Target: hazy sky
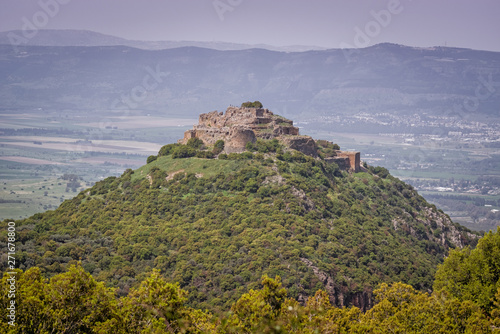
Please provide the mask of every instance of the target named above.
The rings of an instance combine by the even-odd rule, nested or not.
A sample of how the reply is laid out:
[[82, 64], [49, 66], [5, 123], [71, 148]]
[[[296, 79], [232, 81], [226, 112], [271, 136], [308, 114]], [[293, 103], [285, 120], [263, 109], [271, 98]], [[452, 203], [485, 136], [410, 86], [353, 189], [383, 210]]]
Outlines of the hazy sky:
[[130, 39], [145, 40], [166, 40], [221, 41], [254, 44], [262, 43], [279, 46], [290, 45], [313, 45], [333, 48], [344, 47], [362, 47], [383, 42], [389, 42], [413, 46], [433, 46], [442, 45], [500, 51], [500, 0], [494, 0], [187, 0], [0, 0], [0, 31], [23, 29], [31, 27], [47, 29], [85, 29]]

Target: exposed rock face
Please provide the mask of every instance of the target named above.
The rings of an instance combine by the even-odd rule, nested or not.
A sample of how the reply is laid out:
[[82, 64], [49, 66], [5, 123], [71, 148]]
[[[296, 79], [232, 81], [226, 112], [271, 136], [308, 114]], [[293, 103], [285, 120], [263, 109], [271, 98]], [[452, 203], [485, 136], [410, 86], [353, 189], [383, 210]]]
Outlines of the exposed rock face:
[[321, 270], [311, 261], [305, 258], [299, 258], [303, 263], [312, 270], [315, 276], [324, 284], [326, 292], [328, 293], [331, 304], [340, 307], [344, 307], [347, 305], [351, 304], [359, 308], [363, 311], [370, 309], [373, 305], [373, 294], [369, 291], [351, 293], [344, 287], [337, 286], [332, 277], [325, 272]]
[[283, 138], [283, 142], [289, 147], [310, 156], [317, 157], [317, 149], [315, 141], [311, 137], [307, 136], [287, 136]]
[[410, 214], [406, 212], [401, 216], [392, 219], [392, 224], [395, 231], [400, 229], [409, 234], [420, 239], [431, 240], [438, 243], [447, 248], [451, 245], [452, 247], [462, 248], [469, 244], [471, 240], [477, 239], [477, 235], [465, 231], [461, 231], [456, 227], [448, 216], [443, 213], [428, 207], [422, 209], [423, 217], [416, 217], [417, 221], [427, 226], [430, 226], [434, 229], [438, 228], [442, 231], [437, 236], [431, 233], [427, 233], [424, 235], [415, 230], [412, 226]]
[[330, 298], [331, 305], [337, 305], [344, 306], [343, 302], [343, 296], [338, 301], [336, 297], [337, 293], [334, 281], [331, 276], [326, 273], [318, 268], [319, 267], [314, 266], [313, 262], [308, 259], [304, 258], [299, 259], [307, 266], [312, 269], [315, 276], [324, 284], [326, 292], [327, 292]]

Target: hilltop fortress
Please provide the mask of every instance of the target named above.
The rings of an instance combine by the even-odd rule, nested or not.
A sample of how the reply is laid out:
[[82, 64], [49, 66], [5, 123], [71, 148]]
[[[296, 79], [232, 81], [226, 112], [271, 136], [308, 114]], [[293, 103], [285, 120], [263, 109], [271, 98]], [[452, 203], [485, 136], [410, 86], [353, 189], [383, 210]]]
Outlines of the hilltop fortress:
[[[293, 125], [293, 121], [274, 114], [269, 110], [264, 108], [244, 107], [239, 108], [230, 106], [225, 113], [216, 111], [200, 114], [198, 124], [194, 125], [193, 129], [185, 131], [184, 138], [179, 140], [180, 144], [186, 144], [190, 138], [200, 138], [206, 146], [211, 146], [218, 140], [223, 140], [225, 144], [224, 152], [229, 153], [239, 153], [245, 151], [247, 142], [255, 143], [257, 139], [278, 139], [286, 146], [313, 157], [318, 157], [318, 146], [312, 137], [299, 134], [299, 129]], [[334, 162], [339, 165], [340, 169], [356, 172], [360, 170], [360, 152], [336, 151], [334, 157], [324, 158], [328, 162]]]

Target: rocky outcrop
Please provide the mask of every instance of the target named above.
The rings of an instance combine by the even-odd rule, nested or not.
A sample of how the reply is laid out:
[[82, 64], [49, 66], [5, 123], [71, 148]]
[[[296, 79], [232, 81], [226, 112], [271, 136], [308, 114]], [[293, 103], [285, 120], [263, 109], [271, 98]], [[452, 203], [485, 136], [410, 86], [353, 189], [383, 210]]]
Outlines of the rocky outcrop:
[[[413, 226], [411, 214], [405, 212], [403, 216], [392, 218], [392, 225], [394, 230], [401, 230], [419, 239], [424, 239], [431, 240], [439, 244], [445, 248], [452, 247], [462, 248], [471, 243], [471, 240], [478, 240], [478, 235], [471, 233], [467, 230], [456, 226], [447, 215], [430, 207], [424, 207], [422, 210], [422, 216], [416, 218], [417, 222], [423, 224], [428, 229], [417, 231]], [[439, 231], [435, 235], [432, 231]]]
[[331, 276], [326, 273], [322, 271], [317, 267], [313, 265], [313, 262], [308, 259], [304, 258], [299, 258], [305, 265], [311, 269], [320, 282], [322, 282], [330, 298], [330, 304], [335, 305], [344, 306], [343, 298], [338, 299], [336, 298], [337, 294], [334, 281]]
[[478, 239], [477, 235], [473, 234], [466, 230], [461, 229], [453, 224], [452, 220], [447, 215], [432, 208], [427, 207], [423, 209], [424, 217], [422, 218], [417, 218], [417, 220], [427, 226], [434, 227], [440, 229], [442, 233], [439, 233], [438, 237], [429, 235], [429, 239], [433, 238], [437, 242], [446, 247], [448, 246], [448, 241], [454, 247], [462, 248], [471, 243], [470, 240]]
[[325, 289], [329, 296], [330, 303], [338, 307], [344, 307], [347, 305], [352, 305], [357, 307], [364, 311], [365, 311], [373, 307], [373, 293], [370, 291], [365, 291], [352, 293], [345, 287], [339, 287], [335, 282], [333, 278], [325, 272], [321, 270], [308, 259], [304, 258], [299, 258], [307, 267], [311, 269], [319, 281], [323, 284]]
[[287, 136], [282, 138], [282, 140], [286, 146], [301, 152], [305, 154], [310, 156], [317, 157], [317, 149], [315, 141], [309, 136]]

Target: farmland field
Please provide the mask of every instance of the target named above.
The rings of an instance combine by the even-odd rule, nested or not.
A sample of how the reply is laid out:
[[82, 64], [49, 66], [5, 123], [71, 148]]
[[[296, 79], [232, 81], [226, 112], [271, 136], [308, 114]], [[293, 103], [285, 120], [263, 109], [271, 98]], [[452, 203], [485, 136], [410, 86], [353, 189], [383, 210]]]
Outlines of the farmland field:
[[[0, 191], [0, 219], [15, 219], [27, 217], [35, 213], [57, 208], [62, 201], [71, 198], [97, 181], [112, 175], [121, 175], [126, 168], [134, 169], [143, 165], [149, 155], [156, 154], [162, 145], [180, 138], [187, 126], [191, 127], [195, 120], [140, 116], [107, 118], [105, 123], [88, 121], [96, 117], [86, 116], [79, 117], [69, 116], [65, 117], [63, 113], [41, 114], [41, 112], [0, 113], [0, 177], [2, 184]], [[69, 175], [77, 180], [68, 180]]]

